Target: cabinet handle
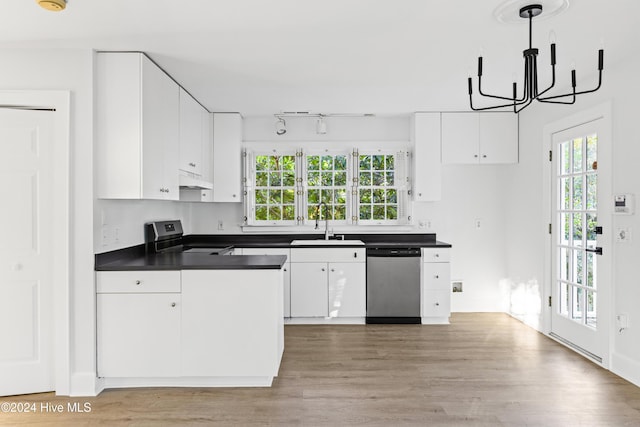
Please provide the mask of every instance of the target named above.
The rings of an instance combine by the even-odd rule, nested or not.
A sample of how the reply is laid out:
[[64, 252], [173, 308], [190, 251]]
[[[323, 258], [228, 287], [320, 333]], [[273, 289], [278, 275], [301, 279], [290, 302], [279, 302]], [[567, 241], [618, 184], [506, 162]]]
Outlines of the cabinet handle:
[[171, 307], [176, 307], [176, 303], [174, 302], [172, 302], [171, 305]]
[[141, 281], [140, 280], [136, 280], [135, 283], [136, 285], [140, 285], [141, 283]]
[[476, 153], [474, 156], [474, 158], [478, 158], [479, 157]]
[[335, 271], [332, 267], [331, 272], [335, 272]]
[[485, 158], [487, 157], [487, 156], [486, 154], [481, 157]]
[[439, 302], [437, 302], [436, 301], [435, 306], [439, 306]]
[[236, 194], [233, 194], [232, 197], [235, 198], [237, 197]]
[[439, 275], [435, 275], [434, 277], [435, 279], [439, 279]]
[[196, 164], [192, 162], [191, 163], [190, 161], [189, 166], [194, 167], [196, 166]]
[[418, 193], [418, 196], [421, 197], [422, 195], [422, 193]]
[[357, 258], [357, 252], [354, 252], [354, 258]]
[[322, 272], [326, 271], [325, 268], [322, 268], [321, 271], [324, 271]]
[[439, 254], [436, 253], [434, 256], [435, 258], [439, 258]]

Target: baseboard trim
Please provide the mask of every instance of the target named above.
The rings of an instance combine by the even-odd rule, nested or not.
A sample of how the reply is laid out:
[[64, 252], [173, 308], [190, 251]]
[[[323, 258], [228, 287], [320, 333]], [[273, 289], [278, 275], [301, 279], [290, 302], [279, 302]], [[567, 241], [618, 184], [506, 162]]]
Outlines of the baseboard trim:
[[98, 380], [94, 372], [84, 372], [82, 373], [78, 373], [72, 374], [71, 379], [71, 384], [69, 396], [79, 397], [84, 396], [95, 396], [102, 390], [97, 380]]
[[615, 353], [613, 353], [611, 357], [611, 372], [617, 375], [639, 387], [640, 387], [640, 363], [625, 356]]

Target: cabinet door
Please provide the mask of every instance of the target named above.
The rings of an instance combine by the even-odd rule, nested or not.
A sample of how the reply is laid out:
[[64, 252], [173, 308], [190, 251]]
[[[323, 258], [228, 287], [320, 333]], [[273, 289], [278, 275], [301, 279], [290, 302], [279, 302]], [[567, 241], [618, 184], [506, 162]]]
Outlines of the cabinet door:
[[160, 199], [179, 200], [178, 188], [179, 122], [179, 87], [172, 79], [147, 58], [143, 56], [142, 75], [142, 119], [143, 157], [142, 161], [143, 175], [143, 199]]
[[[283, 267], [284, 282], [283, 283], [283, 309], [284, 317], [291, 317], [291, 303], [290, 299], [291, 291], [291, 265], [288, 260]], [[242, 255], [286, 255], [289, 261], [290, 258], [290, 250], [281, 248], [263, 248], [259, 249], [255, 248], [242, 248]]]
[[442, 147], [442, 164], [477, 164], [479, 161], [479, 115], [476, 113], [442, 113], [441, 117]]
[[180, 124], [180, 156], [179, 169], [196, 175], [201, 176], [202, 170], [202, 108], [193, 97], [192, 97], [182, 88], [180, 88], [180, 106], [179, 110]]
[[202, 139], [202, 179], [209, 183], [213, 183], [213, 150], [212, 127], [212, 115], [204, 107], [201, 111]]
[[97, 294], [97, 335], [98, 377], [172, 377], [180, 375], [181, 353], [180, 326], [181, 320], [181, 295], [174, 293], [164, 294]]
[[328, 293], [329, 299], [329, 304], [328, 311], [329, 317], [364, 317], [366, 314], [366, 263], [331, 263], [328, 265], [329, 271]]
[[422, 317], [437, 318], [448, 319], [450, 315], [450, 291], [440, 290], [426, 290], [423, 292], [422, 305]]
[[328, 317], [328, 286], [327, 263], [291, 263], [291, 317]]
[[214, 202], [242, 202], [241, 191], [242, 171], [241, 167], [242, 119], [239, 113], [213, 113], [213, 178]]
[[415, 113], [413, 120], [413, 185], [412, 192], [414, 200], [419, 202], [426, 201], [437, 201], [441, 199], [441, 136], [440, 113]]
[[480, 155], [481, 163], [496, 164], [518, 163], [518, 116], [513, 113], [486, 113], [479, 115]]

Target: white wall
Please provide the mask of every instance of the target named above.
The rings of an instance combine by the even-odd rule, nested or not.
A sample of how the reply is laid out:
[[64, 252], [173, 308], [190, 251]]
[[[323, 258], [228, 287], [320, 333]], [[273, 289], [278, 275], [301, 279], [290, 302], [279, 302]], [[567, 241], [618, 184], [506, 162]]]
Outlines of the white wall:
[[17, 49], [1, 49], [0, 56], [3, 65], [0, 69], [0, 88], [18, 90], [62, 90], [71, 91], [70, 155], [70, 216], [70, 279], [71, 329], [70, 333], [71, 353], [71, 388], [81, 387], [86, 381], [90, 383], [95, 375], [95, 317], [94, 313], [95, 299], [94, 289], [92, 220], [93, 216], [93, 169], [92, 165], [93, 151], [93, 127], [92, 52], [87, 50]]
[[[444, 165], [443, 170], [443, 182], [442, 201], [430, 203], [415, 203], [413, 207], [414, 224], [418, 224], [420, 220], [432, 224], [430, 228], [407, 227], [400, 232], [436, 233], [438, 239], [452, 244], [452, 279], [464, 281], [464, 292], [452, 295], [452, 311], [505, 311], [505, 296], [503, 280], [506, 276], [505, 245], [505, 204], [509, 202], [504, 196], [506, 166], [470, 165]], [[245, 117], [243, 126], [244, 140], [249, 143], [264, 142], [267, 147], [276, 144], [300, 142], [301, 147], [316, 147], [324, 142], [334, 144], [338, 142], [350, 147], [356, 144], [377, 147], [382, 144], [389, 145], [408, 146], [410, 136], [409, 115], [391, 117], [341, 118], [333, 117], [327, 119], [327, 135], [317, 135], [315, 131], [315, 120], [308, 118], [287, 118], [287, 134], [280, 136], [275, 135], [274, 120], [273, 116], [263, 117]], [[241, 223], [244, 214], [240, 203], [223, 203], [205, 204], [193, 203], [192, 208], [192, 232], [198, 234], [225, 234], [242, 233]], [[362, 228], [351, 226], [340, 232], [361, 232]], [[217, 230], [218, 220], [223, 222], [224, 230]], [[482, 221], [480, 229], [475, 228], [475, 219]]]
[[[544, 273], [545, 228], [547, 221], [542, 211], [543, 201], [542, 197], [543, 165], [546, 149], [543, 145], [543, 129], [545, 125], [607, 101], [612, 101], [613, 193], [628, 192], [640, 195], [640, 169], [637, 164], [640, 157], [637, 126], [640, 109], [637, 101], [640, 97], [640, 84], [637, 77], [640, 60], [633, 58], [626, 62], [619, 63], [605, 69], [603, 87], [599, 92], [581, 97], [573, 107], [536, 105], [520, 114], [520, 164], [511, 168], [509, 180], [509, 192], [513, 199], [508, 206], [507, 225], [507, 255], [508, 275], [513, 287], [528, 291], [524, 302], [514, 314], [540, 329], [544, 319], [540, 313], [547, 309], [541, 303], [545, 298], [542, 286], [545, 280]], [[630, 243], [613, 243], [613, 302], [611, 323], [615, 324], [613, 317], [618, 313], [629, 314], [630, 327], [621, 333], [615, 329], [611, 331], [612, 339], [611, 370], [640, 385], [640, 277], [637, 270], [637, 263], [640, 258], [640, 242], [636, 236], [640, 229], [640, 213], [630, 216], [613, 216], [613, 230], [604, 230], [612, 234], [618, 227], [629, 227], [636, 233]]]

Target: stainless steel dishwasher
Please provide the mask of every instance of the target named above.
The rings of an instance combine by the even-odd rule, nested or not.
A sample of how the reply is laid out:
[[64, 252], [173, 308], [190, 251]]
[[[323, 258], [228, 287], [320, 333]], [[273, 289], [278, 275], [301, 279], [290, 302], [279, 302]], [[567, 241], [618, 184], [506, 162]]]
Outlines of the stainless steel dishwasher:
[[420, 281], [421, 253], [420, 248], [368, 248], [367, 253], [367, 263], [366, 290], [367, 296], [366, 323], [370, 324], [391, 323], [420, 323]]

